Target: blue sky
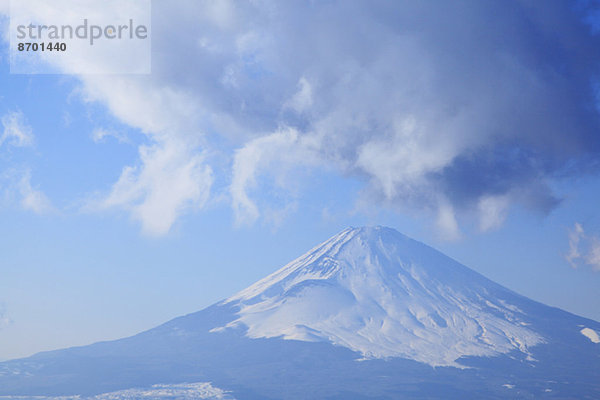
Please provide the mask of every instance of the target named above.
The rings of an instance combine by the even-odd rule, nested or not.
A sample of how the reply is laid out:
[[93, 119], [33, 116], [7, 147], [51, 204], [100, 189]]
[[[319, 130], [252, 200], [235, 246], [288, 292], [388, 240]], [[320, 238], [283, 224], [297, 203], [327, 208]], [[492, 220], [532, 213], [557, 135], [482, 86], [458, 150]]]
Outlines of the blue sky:
[[[7, 39], [0, 44], [0, 321], [0, 360], [40, 351], [130, 335], [185, 313], [196, 311], [245, 287], [348, 226], [387, 225], [435, 247], [490, 278], [528, 297], [600, 321], [600, 221], [598, 217], [600, 134], [598, 92], [600, 60], [596, 2], [342, 2], [211, 2], [178, 0], [152, 3], [152, 75], [75, 75], [65, 66], [62, 75], [10, 75]], [[0, 1], [3, 31], [8, 30], [8, 1]]]

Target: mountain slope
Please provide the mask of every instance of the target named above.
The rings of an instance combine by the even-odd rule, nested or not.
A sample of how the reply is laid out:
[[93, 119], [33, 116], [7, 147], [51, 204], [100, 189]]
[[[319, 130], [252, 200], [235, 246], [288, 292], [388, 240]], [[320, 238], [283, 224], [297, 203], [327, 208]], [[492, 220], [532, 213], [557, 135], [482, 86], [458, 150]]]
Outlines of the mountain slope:
[[375, 399], [554, 398], [600, 399], [600, 343], [596, 343], [599, 323], [532, 301], [496, 284], [429, 247], [386, 227], [347, 229], [266, 278], [235, 295], [201, 311], [175, 319], [153, 329], [125, 339], [39, 354], [25, 359], [0, 363], [0, 396], [75, 396], [118, 399], [142, 398], [141, 393], [168, 398], [169, 393], [179, 392], [181, 398], [200, 398], [201, 390], [208, 396], [229, 396], [240, 399]]
[[250, 338], [269, 337], [313, 341], [327, 340], [359, 352], [368, 358], [397, 357], [409, 358], [436, 366], [459, 366], [455, 361], [462, 356], [490, 356], [515, 350], [528, 354], [528, 348], [544, 341], [541, 335], [528, 328], [528, 318], [516, 304], [525, 300], [428, 247], [387, 228], [377, 227], [346, 230], [269, 276], [227, 300], [224, 304], [232, 304], [240, 308], [239, 317], [226, 326], [244, 325]]

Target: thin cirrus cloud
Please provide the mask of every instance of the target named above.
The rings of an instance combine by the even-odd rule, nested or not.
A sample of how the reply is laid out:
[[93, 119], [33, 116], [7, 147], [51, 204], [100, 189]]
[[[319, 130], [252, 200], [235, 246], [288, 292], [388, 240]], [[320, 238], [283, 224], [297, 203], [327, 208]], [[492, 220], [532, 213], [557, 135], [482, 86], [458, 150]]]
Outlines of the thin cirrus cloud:
[[114, 139], [121, 143], [131, 143], [127, 136], [123, 133], [119, 131], [109, 129], [101, 128], [97, 128], [92, 131], [91, 138], [96, 143], [100, 143], [105, 141], [109, 137]]
[[10, 319], [4, 307], [0, 307], [0, 330], [10, 325], [12, 321]]
[[39, 214], [46, 214], [55, 211], [55, 210], [47, 196], [40, 190], [32, 186], [31, 181], [31, 175], [30, 171], [25, 171], [16, 184], [16, 188], [20, 196], [20, 204], [23, 209]]
[[31, 127], [26, 122], [23, 113], [18, 111], [7, 112], [1, 119], [2, 133], [0, 136], [0, 146], [7, 145], [18, 147], [24, 147], [32, 145], [34, 141], [34, 138]]
[[11, 168], [0, 172], [0, 204], [9, 207], [17, 206], [22, 209], [40, 215], [50, 214], [57, 211], [43, 191], [31, 184], [31, 171], [28, 169], [19, 169]]
[[565, 257], [568, 262], [574, 269], [583, 266], [589, 266], [593, 271], [600, 272], [600, 240], [599, 236], [586, 234], [582, 224], [577, 222], [572, 229], [569, 230], [569, 251]]
[[[140, 165], [126, 166], [112, 189], [98, 202], [107, 208], [118, 207], [129, 210], [148, 232], [166, 233], [175, 221], [189, 210], [203, 208], [215, 179], [227, 179], [232, 206], [239, 223], [251, 223], [261, 218], [261, 209], [269, 209], [269, 198], [255, 189], [260, 183], [286, 188], [285, 173], [301, 168], [335, 170], [341, 175], [363, 180], [372, 198], [382, 204], [424, 208], [436, 214], [439, 228], [450, 238], [460, 237], [460, 218], [471, 209], [478, 213], [480, 231], [499, 228], [513, 203], [546, 213], [561, 203], [548, 184], [556, 179], [598, 172], [594, 159], [600, 152], [596, 77], [600, 69], [599, 37], [593, 34], [594, 24], [584, 2], [557, 1], [540, 3], [523, 0], [492, 2], [468, 0], [462, 2], [366, 1], [347, 2], [205, 1], [177, 0], [153, 3], [153, 74], [146, 76], [80, 76], [85, 101], [102, 102], [117, 118], [146, 134], [151, 144], [140, 145]], [[218, 171], [203, 154], [216, 152], [229, 162], [230, 171]], [[166, 196], [160, 183], [172, 179], [180, 183]]]
[[[5, 203], [17, 203], [22, 209], [33, 212], [37, 214], [45, 214], [55, 210], [49, 200], [43, 192], [31, 184], [31, 171], [28, 169], [20, 169], [10, 168], [0, 173], [0, 190]], [[32, 146], [35, 140], [32, 129], [27, 122], [22, 112], [16, 111], [6, 113], [0, 119], [2, 126], [2, 130], [0, 134], [0, 150], [4, 147], [28, 147]]]
[[31, 179], [31, 171], [28, 169], [20, 169], [10, 168], [0, 172], [0, 205], [8, 207], [18, 207], [26, 211], [32, 212], [39, 215], [53, 214], [57, 211], [44, 192], [32, 184]]

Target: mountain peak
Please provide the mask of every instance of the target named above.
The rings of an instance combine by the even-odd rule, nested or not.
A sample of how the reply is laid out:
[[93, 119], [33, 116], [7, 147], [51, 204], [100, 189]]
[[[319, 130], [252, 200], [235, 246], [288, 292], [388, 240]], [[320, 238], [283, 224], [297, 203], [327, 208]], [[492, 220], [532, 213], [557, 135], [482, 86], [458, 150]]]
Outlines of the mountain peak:
[[[215, 392], [207, 380], [224, 389], [232, 389], [242, 398], [309, 398], [433, 398], [506, 397], [537, 398], [556, 397], [599, 398], [600, 388], [597, 377], [600, 324], [535, 302], [494, 283], [435, 250], [390, 228], [380, 227], [347, 228], [264, 279], [228, 299], [197, 312], [183, 316], [129, 338], [40, 354], [27, 359], [0, 363], [0, 398], [7, 394], [23, 398], [53, 394], [70, 395], [105, 393], [85, 399], [124, 399], [159, 396], [194, 398]], [[451, 366], [459, 368], [431, 368], [427, 366]]]
[[359, 238], [373, 242], [379, 240], [413, 240], [393, 228], [379, 225], [374, 226], [349, 227], [332, 237], [331, 239], [338, 238]]
[[544, 341], [541, 336], [527, 327], [527, 317], [516, 304], [520, 297], [433, 249], [390, 228], [378, 226], [346, 229], [275, 272], [223, 302], [238, 307], [237, 319], [217, 330], [238, 326], [247, 328], [246, 335], [252, 338], [280, 337], [287, 339], [310, 341], [326, 341], [355, 350], [367, 358], [405, 357], [437, 366], [460, 366], [457, 360], [464, 356], [490, 356], [515, 350], [528, 354], [528, 348]]

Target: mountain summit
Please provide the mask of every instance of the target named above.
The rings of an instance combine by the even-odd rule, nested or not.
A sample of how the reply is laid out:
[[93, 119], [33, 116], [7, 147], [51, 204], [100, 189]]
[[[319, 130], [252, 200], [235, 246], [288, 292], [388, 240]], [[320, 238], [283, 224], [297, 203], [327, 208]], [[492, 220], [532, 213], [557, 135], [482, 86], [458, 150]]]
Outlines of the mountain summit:
[[238, 317], [225, 327], [244, 326], [250, 338], [280, 338], [307, 341], [326, 341], [355, 350], [367, 358], [399, 357], [412, 359], [435, 366], [459, 366], [456, 360], [464, 356], [491, 356], [516, 350], [529, 355], [529, 348], [544, 341], [544, 337], [528, 327], [528, 319], [518, 306], [524, 299], [427, 246], [413, 240], [390, 228], [375, 227], [347, 229], [255, 284], [223, 302], [239, 308]]
[[428, 246], [411, 239], [388, 227], [348, 228], [262, 280], [227, 299], [198, 312], [177, 318], [159, 326], [126, 339], [37, 354], [29, 358], [0, 363], [0, 397], [7, 399], [26, 398], [116, 400], [145, 398], [224, 399], [376, 399], [553, 398], [600, 398], [600, 323], [527, 299], [491, 281]]

